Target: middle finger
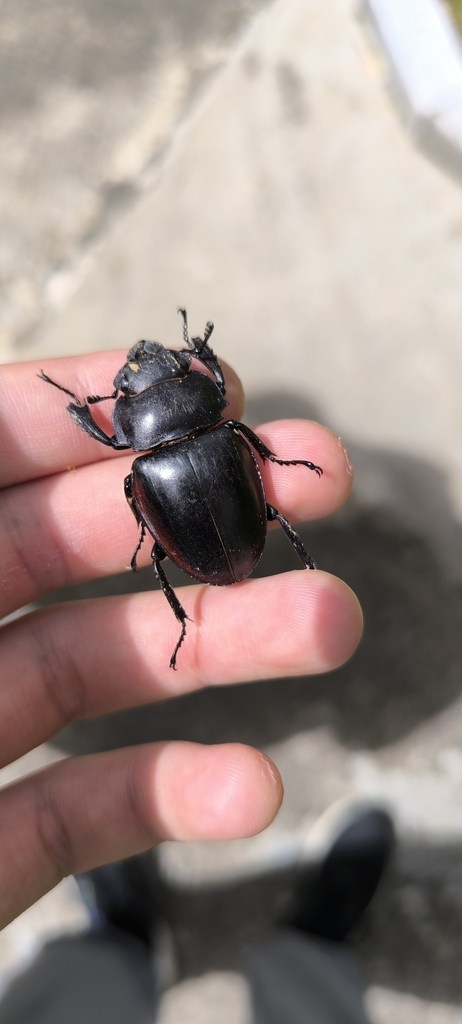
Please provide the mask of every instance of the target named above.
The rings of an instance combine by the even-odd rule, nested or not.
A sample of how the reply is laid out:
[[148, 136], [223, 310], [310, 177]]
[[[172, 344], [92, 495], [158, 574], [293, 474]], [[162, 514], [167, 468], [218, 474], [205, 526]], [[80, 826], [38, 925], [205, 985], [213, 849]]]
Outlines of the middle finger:
[[[6, 489], [0, 495], [0, 617], [36, 599], [49, 590], [122, 571], [129, 564], [138, 536], [137, 526], [123, 496], [123, 477], [131, 471], [132, 455], [114, 460], [107, 460]], [[305, 467], [281, 467], [266, 463], [263, 472], [267, 498], [291, 520], [296, 521], [319, 518], [329, 514], [342, 504], [350, 488], [351, 474], [344, 450], [337, 437], [318, 424], [304, 421], [278, 421], [260, 429], [260, 436], [280, 458], [309, 458], [325, 470], [321, 479]], [[140, 564], [147, 563], [150, 547], [147, 540], [141, 553]]]

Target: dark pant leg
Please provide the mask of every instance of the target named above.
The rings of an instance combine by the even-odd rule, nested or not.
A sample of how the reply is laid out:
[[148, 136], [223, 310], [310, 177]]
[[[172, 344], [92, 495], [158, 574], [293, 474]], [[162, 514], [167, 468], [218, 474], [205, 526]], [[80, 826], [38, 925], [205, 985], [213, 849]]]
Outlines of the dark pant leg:
[[147, 1024], [155, 1018], [156, 998], [150, 953], [140, 941], [114, 932], [63, 938], [46, 945], [28, 968], [13, 979], [0, 1002], [0, 1024]]
[[370, 1024], [363, 1005], [364, 985], [351, 953], [340, 944], [308, 937], [294, 929], [279, 930], [252, 949], [245, 961], [245, 974], [250, 986], [253, 1012], [252, 1024]]

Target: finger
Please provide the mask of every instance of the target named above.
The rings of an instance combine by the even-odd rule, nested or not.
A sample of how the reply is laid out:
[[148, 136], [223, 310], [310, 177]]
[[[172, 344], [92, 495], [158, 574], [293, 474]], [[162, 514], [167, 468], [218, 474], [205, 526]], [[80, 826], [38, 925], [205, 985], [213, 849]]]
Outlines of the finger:
[[[138, 527], [124, 497], [123, 478], [130, 472], [133, 455], [114, 461], [108, 460], [82, 467], [77, 472], [68, 472], [4, 490], [0, 495], [0, 615], [5, 615], [50, 590], [81, 581], [123, 571], [128, 566], [138, 538]], [[309, 458], [324, 468], [321, 478], [305, 467], [279, 466], [266, 462], [262, 470], [267, 499], [294, 522], [328, 515], [343, 503], [351, 485], [351, 472], [344, 448], [334, 434], [317, 424], [304, 421], [283, 421], [262, 427], [262, 438], [281, 457]], [[150, 547], [147, 541], [140, 554], [139, 565], [148, 562]]]
[[277, 769], [267, 757], [253, 749], [236, 744], [208, 747], [179, 742], [166, 744], [153, 744], [105, 754], [64, 761], [24, 779], [0, 793], [0, 815], [2, 822], [0, 869], [0, 927], [4, 926], [68, 874], [82, 872], [98, 865], [140, 853], [162, 840], [223, 839], [246, 837], [265, 828], [274, 817], [281, 803], [282, 785]]
[[[90, 462], [96, 462], [117, 456], [111, 449], [97, 442], [76, 427], [65, 408], [71, 399], [60, 391], [38, 378], [42, 368], [50, 378], [82, 398], [88, 395], [106, 395], [112, 393], [112, 382], [118, 370], [125, 360], [126, 353], [114, 351], [65, 358], [0, 366], [0, 486], [5, 486], [54, 473]], [[242, 384], [233, 370], [227, 364], [222, 363], [226, 381], [227, 415], [239, 418], [242, 414], [244, 403]], [[109, 435], [113, 434], [110, 419], [113, 403], [108, 401], [92, 407], [92, 414]]]
[[143, 593], [109, 599], [62, 604], [25, 617], [4, 628], [0, 636], [2, 683], [0, 690], [0, 759], [5, 765], [53, 735], [68, 722], [176, 695], [205, 686], [324, 672], [339, 666], [353, 653], [361, 636], [362, 618], [358, 601], [347, 586], [328, 573], [301, 570], [221, 588], [199, 586], [180, 589], [176, 592], [189, 617], [185, 640], [178, 654], [178, 672], [169, 669], [170, 657], [179, 635], [179, 627], [162, 593]]
[[348, 454], [340, 438], [331, 431], [316, 422], [297, 419], [290, 419], [270, 422], [257, 427], [256, 433], [280, 460], [308, 460], [322, 469], [322, 478], [318, 477], [316, 473], [305, 466], [279, 466], [265, 460], [262, 470], [267, 501], [295, 521], [311, 521], [330, 515], [344, 503], [351, 489], [353, 478], [353, 473]]

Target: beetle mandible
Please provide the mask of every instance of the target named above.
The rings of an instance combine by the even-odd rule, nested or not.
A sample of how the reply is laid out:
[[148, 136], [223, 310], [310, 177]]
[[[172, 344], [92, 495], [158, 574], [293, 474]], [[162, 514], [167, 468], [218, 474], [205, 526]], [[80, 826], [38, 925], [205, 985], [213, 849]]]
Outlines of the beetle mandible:
[[[167, 350], [160, 343], [142, 340], [129, 350], [127, 360], [114, 379], [112, 395], [91, 395], [82, 402], [76, 395], [41, 372], [40, 377], [74, 399], [66, 408], [74, 422], [94, 439], [116, 450], [128, 449], [145, 453], [135, 459], [131, 472], [125, 479], [125, 496], [139, 526], [139, 538], [130, 566], [136, 572], [136, 560], [147, 530], [154, 540], [151, 556], [155, 575], [182, 630], [170, 659], [170, 667], [175, 670], [177, 654], [186, 634], [187, 616], [160, 563], [166, 556], [195, 580], [223, 587], [246, 579], [258, 563], [264, 547], [268, 521], [278, 521], [307, 569], [317, 568], [292, 526], [278, 510], [267, 503], [260, 471], [254, 453], [279, 465], [304, 465], [320, 477], [323, 469], [308, 460], [280, 460], [245, 423], [222, 417], [227, 405], [222, 367], [208, 343], [215, 325], [208, 321], [202, 338], [189, 338], [186, 309], [179, 309], [183, 319], [183, 336], [187, 349]], [[112, 416], [114, 435], [109, 437], [92, 418], [90, 406], [108, 399], [115, 400]], [[193, 358], [203, 364], [212, 376], [190, 368]]]

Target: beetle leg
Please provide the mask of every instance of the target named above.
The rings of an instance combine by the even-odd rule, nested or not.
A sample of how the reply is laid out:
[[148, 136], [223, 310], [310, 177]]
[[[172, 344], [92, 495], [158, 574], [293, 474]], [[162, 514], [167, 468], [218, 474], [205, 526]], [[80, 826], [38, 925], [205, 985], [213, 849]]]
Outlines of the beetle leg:
[[87, 405], [78, 404], [78, 405], [72, 403], [67, 406], [67, 410], [75, 423], [92, 438], [116, 450], [127, 450], [131, 446], [117, 442], [115, 436], [109, 437], [97, 424], [93, 418]]
[[282, 514], [275, 508], [267, 503], [267, 517], [268, 521], [273, 521], [277, 520], [280, 524], [304, 565], [308, 569], [316, 569], [317, 565], [305, 548], [299, 536]]
[[165, 553], [156, 540], [152, 549], [151, 555], [153, 563], [153, 568], [161, 589], [168, 601], [177, 620], [181, 625], [181, 632], [170, 659], [170, 668], [176, 671], [176, 657], [179, 649], [186, 635], [186, 621], [188, 617], [184, 609], [179, 601], [160, 564], [161, 560], [166, 557]]
[[138, 572], [136, 559], [145, 537], [146, 531], [146, 526], [137, 507], [133, 494], [133, 490], [132, 486], [133, 482], [133, 474], [131, 473], [124, 479], [124, 491], [127, 502], [140, 528], [140, 532], [139, 539], [131, 560], [130, 565], [131, 569], [135, 572]]
[[276, 456], [247, 425], [235, 420], [227, 420], [224, 425], [236, 430], [243, 434], [244, 436], [255, 449], [264, 461], [267, 459], [272, 462], [281, 465], [291, 466], [292, 465], [303, 465], [312, 470], [320, 477], [323, 473], [322, 468], [311, 462], [306, 460], [282, 460], [276, 457]]
[[143, 543], [146, 533], [146, 528], [144, 522], [140, 520], [139, 524], [140, 528], [140, 532], [139, 539], [131, 560], [130, 565], [131, 569], [135, 572], [139, 572], [137, 565], [136, 559], [139, 552]]
[[[67, 406], [67, 410], [75, 423], [92, 438], [116, 450], [129, 449], [130, 446], [117, 442], [115, 436], [110, 437], [96, 424], [91, 415], [87, 404], [82, 402], [77, 396], [68, 389], [53, 380], [42, 370], [38, 375], [39, 379], [43, 380], [70, 396], [75, 401]], [[88, 401], [93, 402], [105, 400], [96, 396], [89, 396]], [[113, 398], [117, 393], [116, 391], [113, 395], [104, 397]]]
[[[170, 659], [170, 667], [176, 671], [176, 655], [186, 635], [186, 621], [188, 617], [177, 597], [160, 563], [166, 556], [159, 543], [155, 541], [151, 553], [154, 572], [161, 588], [177, 620], [181, 625], [181, 633]], [[129, 474], [124, 481], [125, 497], [140, 527], [140, 537], [131, 561], [131, 568], [136, 572], [136, 558], [144, 539], [146, 532], [146, 526], [138, 508], [133, 493], [133, 474]]]

